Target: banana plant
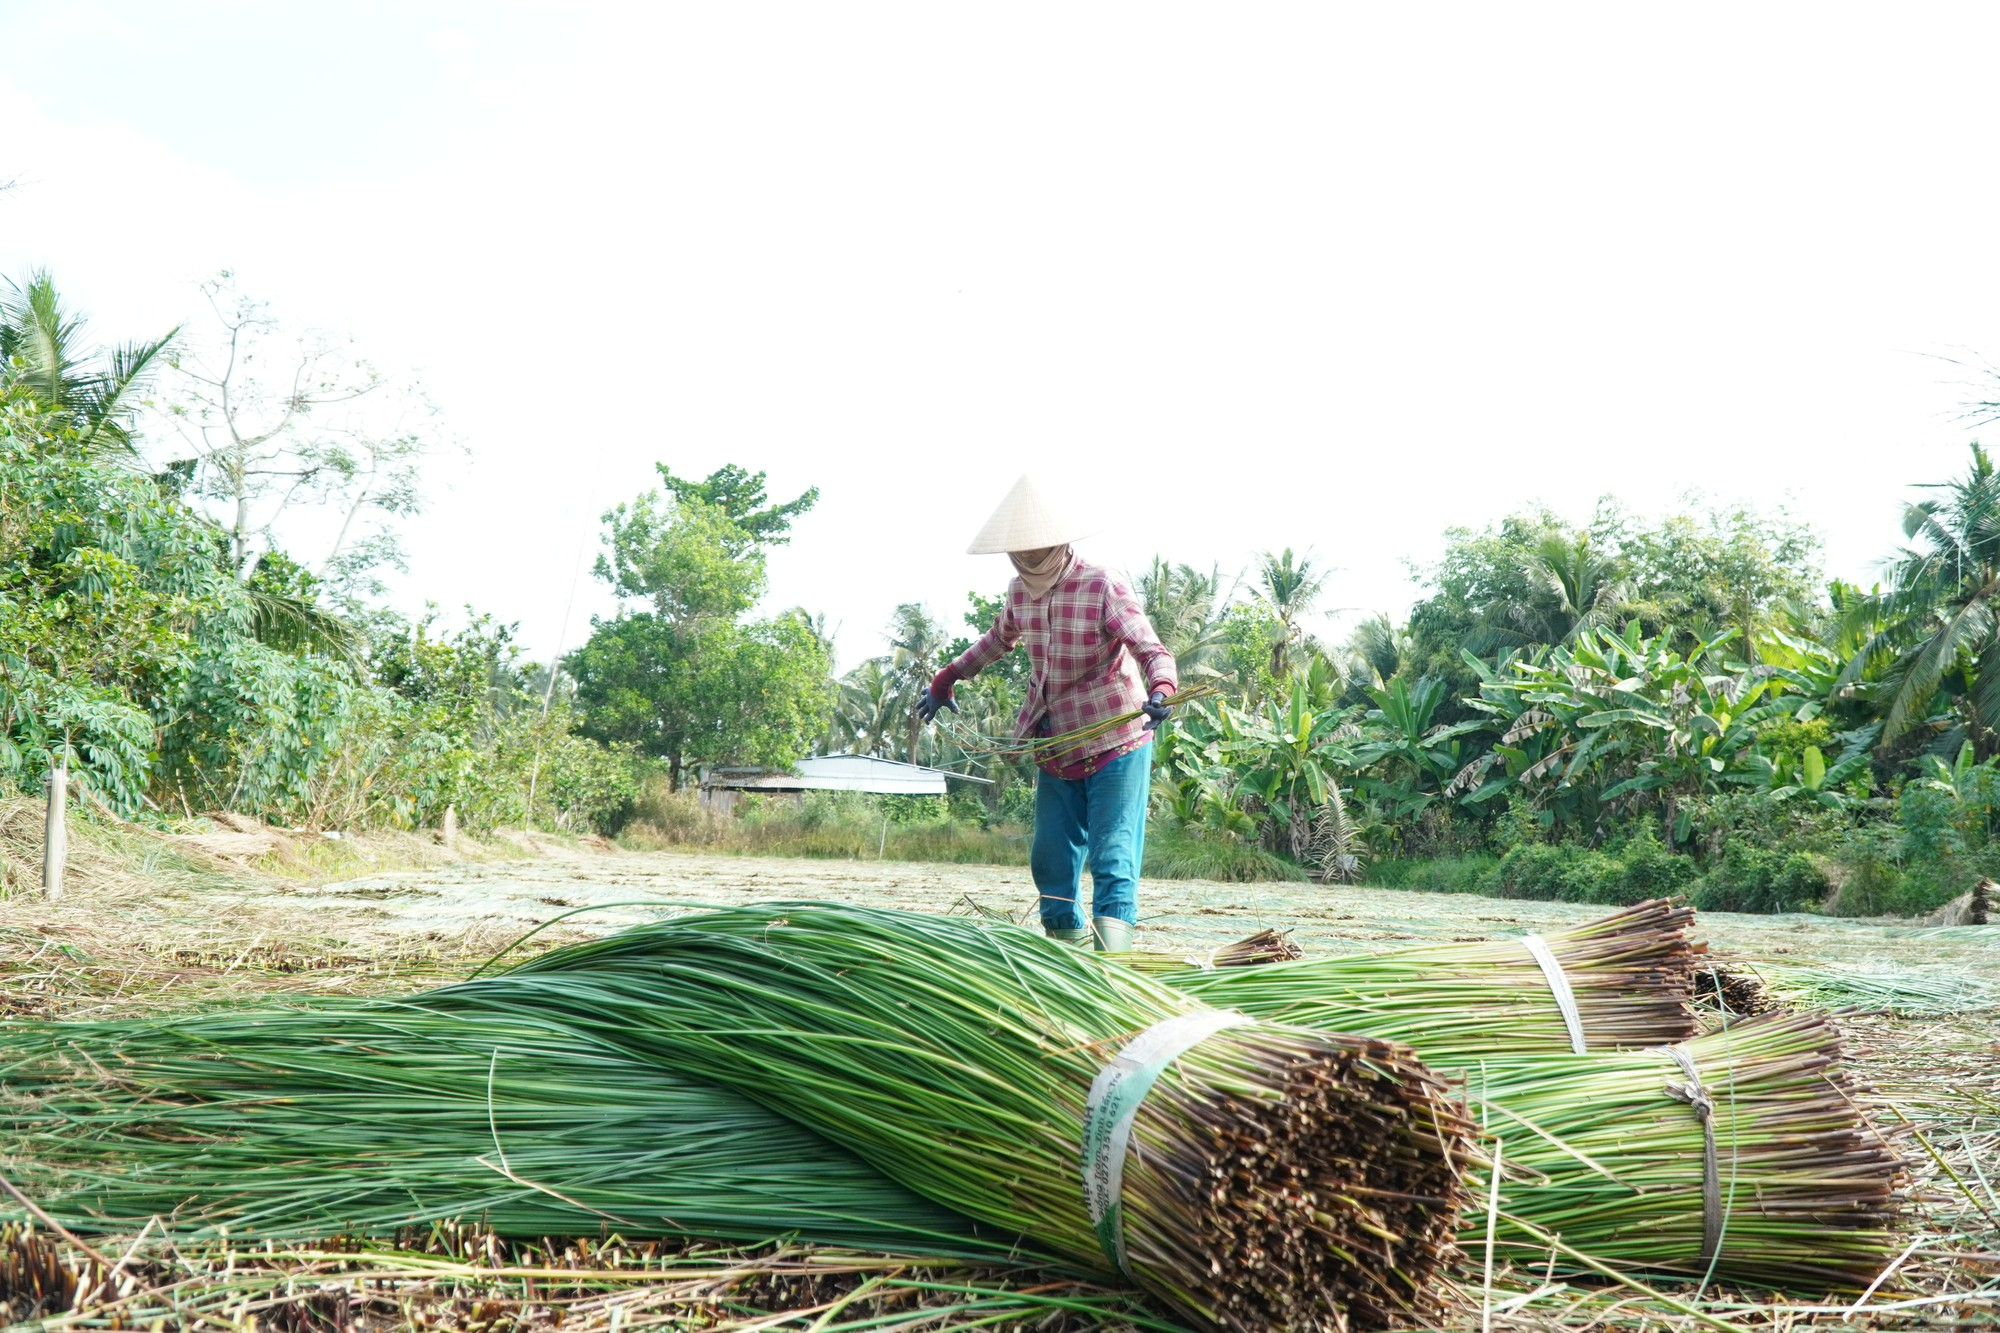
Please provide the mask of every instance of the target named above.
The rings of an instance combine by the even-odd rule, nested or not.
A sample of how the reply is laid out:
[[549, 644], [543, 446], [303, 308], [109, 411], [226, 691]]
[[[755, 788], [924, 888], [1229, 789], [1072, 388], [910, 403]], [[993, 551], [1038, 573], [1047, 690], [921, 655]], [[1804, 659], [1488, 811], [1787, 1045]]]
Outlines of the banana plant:
[[[1783, 766], [1772, 764], [1765, 786], [1770, 798], [1777, 802], [1803, 797], [1829, 809], [1844, 810], [1853, 802], [1847, 789], [1856, 779], [1868, 774], [1871, 752], [1881, 730], [1879, 722], [1838, 736], [1845, 745], [1831, 762], [1819, 746], [1810, 744], [1803, 747], [1795, 764]], [[1963, 758], [1971, 758], [1968, 746]]]
[[1301, 854], [1310, 837], [1314, 817], [1340, 792], [1339, 775], [1359, 766], [1350, 742], [1351, 713], [1336, 707], [1314, 709], [1308, 681], [1294, 676], [1286, 701], [1271, 700], [1260, 714], [1223, 708], [1217, 713], [1224, 726], [1218, 749], [1221, 758], [1236, 776], [1236, 796], [1255, 802], [1265, 813], [1264, 834], [1274, 842], [1282, 840], [1294, 854]]
[[[1484, 800], [1512, 787], [1558, 809], [1557, 819], [1588, 820], [1591, 832], [1602, 832], [1607, 820], [1635, 807], [1658, 810], [1669, 845], [1687, 840], [1691, 827], [1690, 799], [1720, 790], [1725, 784], [1762, 785], [1770, 765], [1753, 751], [1758, 728], [1775, 719], [1793, 717], [1807, 700], [1780, 672], [1727, 659], [1722, 651], [1738, 634], [1732, 629], [1678, 653], [1661, 638], [1645, 636], [1635, 621], [1621, 635], [1602, 630], [1584, 632], [1574, 644], [1543, 650], [1483, 679], [1477, 706], [1502, 728], [1493, 766], [1466, 799]], [[1463, 768], [1450, 786], [1465, 789], [1473, 780]], [[1504, 763], [1504, 778], [1490, 773]]]
[[1431, 721], [1449, 689], [1442, 679], [1425, 675], [1413, 685], [1403, 676], [1365, 692], [1375, 705], [1363, 718], [1368, 737], [1353, 747], [1353, 759], [1368, 770], [1355, 784], [1367, 795], [1381, 802], [1389, 818], [1400, 820], [1413, 817], [1444, 795], [1444, 787], [1466, 762], [1461, 737], [1486, 729], [1486, 723], [1479, 720], [1434, 727]]
[[1951, 796], [1957, 811], [1955, 822], [1961, 831], [1976, 842], [1983, 843], [1992, 834], [1996, 813], [2000, 813], [2000, 759], [1978, 760], [1970, 741], [1963, 743], [1953, 761], [1949, 763], [1937, 755], [1925, 755], [1920, 761], [1920, 783]]

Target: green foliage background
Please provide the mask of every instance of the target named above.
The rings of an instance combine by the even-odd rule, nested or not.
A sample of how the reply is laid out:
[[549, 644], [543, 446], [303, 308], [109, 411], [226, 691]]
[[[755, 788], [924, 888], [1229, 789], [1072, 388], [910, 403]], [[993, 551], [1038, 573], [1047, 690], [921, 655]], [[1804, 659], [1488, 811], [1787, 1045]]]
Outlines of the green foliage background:
[[[1607, 499], [1580, 525], [1539, 507], [1478, 530], [1453, 530], [1406, 618], [1375, 615], [1330, 639], [1333, 570], [1307, 547], [1264, 552], [1241, 577], [1157, 558], [1136, 583], [1184, 678], [1222, 686], [1157, 735], [1152, 873], [1360, 880], [1606, 904], [1677, 892], [1715, 910], [1917, 912], [1953, 897], [2000, 864], [2000, 475], [1977, 444], [1962, 475], [1920, 488], [1880, 588], [1821, 581], [1818, 536], [1790, 513], [1699, 504], [1647, 522]], [[774, 501], [761, 474], [733, 464], [697, 480], [659, 465], [659, 485], [608, 510], [597, 572], [621, 604], [559, 663], [525, 661], [508, 625], [486, 613], [405, 618], [360, 599], [369, 560], [391, 558], [393, 532], [346, 550], [336, 584], [203, 512], [192, 461], [149, 462], [141, 410], [179, 335], [99, 350], [43, 273], [0, 295], [0, 780], [33, 794], [64, 764], [92, 809], [150, 820], [228, 809], [305, 827], [534, 825], [721, 846], [782, 846], [828, 854], [1019, 860], [1037, 778], [1031, 766], [958, 745], [912, 715], [933, 674], [994, 622], [997, 589], [972, 593], [956, 626], [913, 603], [894, 608], [882, 652], [837, 679], [823, 625], [807, 608], [766, 608], [766, 553], [812, 513], [818, 490]], [[936, 802], [755, 809], [725, 834], [686, 804], [704, 765], [786, 766], [813, 750], [862, 752], [986, 778]], [[955, 691], [971, 733], [1010, 731], [1033, 668], [1018, 650]], [[415, 511], [414, 442], [398, 440], [398, 515]]]

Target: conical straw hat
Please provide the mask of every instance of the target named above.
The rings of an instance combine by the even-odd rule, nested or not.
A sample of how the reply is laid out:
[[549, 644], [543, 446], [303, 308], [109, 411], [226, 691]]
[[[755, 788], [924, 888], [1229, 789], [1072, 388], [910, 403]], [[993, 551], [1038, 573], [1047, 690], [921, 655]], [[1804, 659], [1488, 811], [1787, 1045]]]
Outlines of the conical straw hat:
[[968, 554], [985, 554], [1033, 550], [1068, 543], [1096, 531], [1050, 497], [1031, 474], [1023, 474], [968, 547]]

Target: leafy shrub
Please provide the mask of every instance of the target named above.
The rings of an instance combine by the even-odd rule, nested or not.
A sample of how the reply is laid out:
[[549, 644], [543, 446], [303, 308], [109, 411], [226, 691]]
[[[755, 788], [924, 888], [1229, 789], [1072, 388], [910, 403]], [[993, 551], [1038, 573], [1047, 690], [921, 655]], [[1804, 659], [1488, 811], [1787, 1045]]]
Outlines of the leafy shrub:
[[1523, 843], [1506, 852], [1482, 885], [1484, 891], [1503, 897], [1620, 906], [1680, 892], [1694, 879], [1698, 871], [1690, 858], [1669, 853], [1655, 838], [1636, 837], [1623, 848], [1610, 850], [1591, 849], [1569, 844]]
[[1912, 782], [1905, 785], [1896, 800], [1896, 817], [1902, 833], [1901, 857], [1906, 861], [1937, 861], [1958, 850], [1960, 845], [1956, 822], [1959, 804], [1953, 793], [1926, 782]]
[[1903, 872], [1888, 858], [1864, 849], [1839, 859], [1839, 883], [1830, 900], [1830, 909], [1834, 914], [1844, 916], [1877, 916], [1896, 912], [1904, 897]]
[[948, 796], [935, 796], [888, 795], [877, 798], [880, 817], [886, 818], [891, 825], [920, 824], [934, 824], [944, 822], [953, 817]]
[[1036, 794], [1034, 784], [1028, 781], [1015, 781], [1007, 784], [999, 798], [993, 817], [997, 822], [1031, 824], [1034, 818], [1036, 803]]
[[1369, 868], [1365, 882], [1372, 887], [1448, 893], [1481, 893], [1499, 865], [1499, 858], [1487, 853], [1472, 853], [1463, 855], [1428, 858], [1401, 858], [1374, 862]]
[[1828, 894], [1832, 883], [1817, 861], [1802, 853], [1754, 847], [1739, 840], [1731, 840], [1705, 873], [1695, 891], [1694, 900], [1699, 910], [1762, 913], [1804, 911], [1818, 904]]
[[1698, 868], [1690, 857], [1669, 852], [1657, 839], [1648, 834], [1628, 842], [1622, 852], [1622, 887], [1615, 896], [1602, 896], [1595, 900], [1623, 905], [1684, 892], [1697, 876]]

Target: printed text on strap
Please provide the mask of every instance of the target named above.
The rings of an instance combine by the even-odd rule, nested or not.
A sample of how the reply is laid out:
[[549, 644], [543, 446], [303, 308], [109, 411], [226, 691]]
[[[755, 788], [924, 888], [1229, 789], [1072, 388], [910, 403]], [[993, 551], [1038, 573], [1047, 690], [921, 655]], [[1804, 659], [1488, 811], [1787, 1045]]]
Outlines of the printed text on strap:
[[1126, 1044], [1096, 1076], [1088, 1094], [1083, 1127], [1082, 1159], [1084, 1191], [1090, 1218], [1104, 1252], [1120, 1273], [1129, 1277], [1122, 1223], [1121, 1195], [1124, 1165], [1136, 1112], [1161, 1073], [1180, 1055], [1217, 1032], [1253, 1021], [1240, 1012], [1210, 1010], [1168, 1018], [1147, 1028]]

